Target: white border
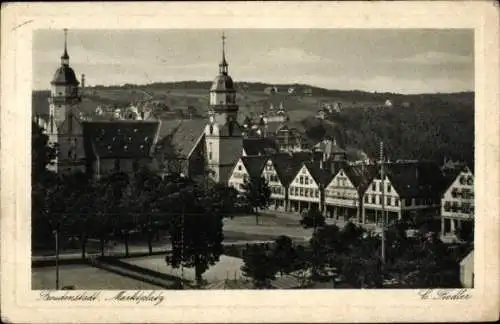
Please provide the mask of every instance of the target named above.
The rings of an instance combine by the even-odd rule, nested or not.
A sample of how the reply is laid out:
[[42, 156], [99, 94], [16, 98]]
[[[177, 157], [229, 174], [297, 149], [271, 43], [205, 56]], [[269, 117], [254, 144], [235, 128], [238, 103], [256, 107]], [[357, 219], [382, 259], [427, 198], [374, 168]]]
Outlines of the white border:
[[[7, 4], [2, 7], [1, 142], [1, 297], [2, 320], [10, 322], [77, 322], [84, 323], [107, 322], [339, 322], [440, 321], [482, 321], [498, 319], [499, 294], [498, 249], [499, 148], [498, 69], [498, 11], [493, 2], [468, 2], [313, 2], [161, 3], [25, 3]], [[475, 260], [476, 288], [470, 291], [474, 297], [470, 300], [452, 301], [421, 300], [416, 291], [408, 290], [388, 291], [363, 290], [273, 291], [185, 291], [165, 292], [166, 300], [161, 306], [99, 303], [88, 304], [50, 303], [36, 300], [37, 294], [30, 291], [30, 203], [29, 176], [32, 69], [32, 30], [41, 28], [68, 29], [199, 28], [475, 28], [476, 144], [476, 163], [475, 167], [477, 226]]]

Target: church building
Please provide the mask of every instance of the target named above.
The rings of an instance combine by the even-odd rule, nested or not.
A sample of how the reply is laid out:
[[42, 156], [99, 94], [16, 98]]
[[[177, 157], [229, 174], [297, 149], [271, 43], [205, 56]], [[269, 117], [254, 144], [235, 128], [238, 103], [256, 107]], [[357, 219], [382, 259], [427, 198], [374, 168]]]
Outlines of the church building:
[[154, 118], [144, 119], [103, 119], [83, 117], [79, 106], [82, 100], [79, 90], [80, 83], [77, 79], [74, 70], [70, 67], [67, 46], [67, 34], [65, 29], [64, 53], [61, 57], [61, 65], [56, 71], [51, 84], [48, 113], [34, 115], [33, 120], [44, 129], [49, 138], [49, 143], [57, 147], [57, 156], [52, 168], [54, 172], [67, 173], [81, 170], [98, 177], [109, 172], [133, 172], [143, 165], [161, 174], [178, 173], [194, 178], [200, 176], [205, 177], [209, 176], [216, 182], [227, 183], [232, 169], [241, 155], [243, 147], [243, 139], [241, 127], [237, 122], [238, 106], [236, 102], [236, 92], [232, 78], [229, 76], [225, 50], [225, 36], [222, 36], [222, 59], [219, 65], [219, 72], [211, 86], [208, 110], [210, 120], [196, 119], [187, 120]]

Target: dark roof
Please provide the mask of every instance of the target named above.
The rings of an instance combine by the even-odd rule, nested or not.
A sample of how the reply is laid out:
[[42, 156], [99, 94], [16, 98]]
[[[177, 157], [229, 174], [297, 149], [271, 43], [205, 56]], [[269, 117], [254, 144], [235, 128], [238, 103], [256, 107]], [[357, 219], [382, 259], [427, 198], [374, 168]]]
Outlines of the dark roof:
[[277, 149], [276, 144], [272, 139], [268, 138], [244, 138], [243, 141], [243, 147], [245, 151], [248, 156], [269, 155], [277, 153], [278, 149]]
[[252, 178], [257, 178], [261, 177], [262, 172], [264, 168], [266, 161], [267, 163], [268, 158], [261, 156], [250, 156], [248, 157], [242, 157], [241, 159], [251, 179]]
[[377, 173], [377, 167], [374, 165], [348, 165], [342, 168], [347, 176], [356, 188], [358, 192], [363, 193], [367, 188]]
[[391, 163], [387, 164], [385, 169], [390, 181], [400, 196], [408, 198], [413, 197], [429, 197], [440, 196], [443, 184], [443, 175], [438, 165], [430, 162], [411, 162], [407, 163]]
[[332, 173], [327, 170], [323, 169], [320, 168], [320, 164], [316, 162], [305, 162], [304, 164], [317, 184], [320, 186], [326, 186], [330, 182], [333, 177]]
[[271, 158], [273, 165], [280, 180], [283, 186], [288, 186], [291, 182], [295, 176], [301, 164], [296, 162], [295, 164], [290, 155], [278, 154]]
[[219, 74], [215, 79], [212, 84], [210, 91], [228, 91], [226, 90], [235, 91], [234, 86], [232, 78], [229, 75], [225, 74]]
[[187, 158], [189, 154], [204, 131], [206, 121], [202, 119], [193, 119], [189, 120], [160, 120], [160, 124], [158, 134], [158, 140], [155, 149], [156, 154], [160, 152], [164, 155], [171, 155], [177, 158]]
[[98, 157], [102, 159], [111, 158], [136, 158], [149, 157], [158, 127], [158, 122], [138, 121], [98, 121], [82, 122], [85, 152], [87, 157]]
[[57, 69], [51, 82], [51, 84], [58, 85], [78, 85], [79, 83], [73, 70], [69, 65], [65, 65], [63, 64]]

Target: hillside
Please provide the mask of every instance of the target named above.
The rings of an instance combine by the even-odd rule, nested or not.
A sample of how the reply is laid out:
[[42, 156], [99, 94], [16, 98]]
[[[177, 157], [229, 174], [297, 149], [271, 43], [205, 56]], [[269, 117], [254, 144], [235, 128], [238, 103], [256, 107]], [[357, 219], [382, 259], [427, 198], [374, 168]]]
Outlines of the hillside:
[[[464, 160], [471, 164], [474, 156], [474, 93], [468, 92], [445, 94], [430, 94], [406, 95], [387, 93], [374, 93], [359, 91], [347, 91], [331, 90], [299, 84], [274, 85], [280, 92], [268, 94], [264, 90], [272, 85], [260, 83], [237, 83], [238, 96], [237, 100], [240, 106], [239, 118], [241, 122], [246, 116], [256, 117], [272, 104], [277, 108], [282, 102], [289, 115], [291, 122], [300, 122], [305, 126], [307, 137], [316, 140], [326, 137], [334, 137], [347, 146], [360, 148], [373, 157], [378, 156], [378, 142], [383, 140], [391, 159], [413, 159], [422, 158], [442, 161], [444, 157]], [[156, 113], [162, 117], [181, 116], [189, 110], [194, 112], [200, 117], [206, 117], [211, 82], [186, 81], [171, 83], [155, 83], [147, 85], [99, 86], [86, 88], [81, 108], [82, 112], [93, 112], [98, 105], [112, 107], [121, 107], [140, 102], [153, 105]], [[324, 122], [314, 118], [320, 105], [325, 103], [340, 103], [343, 108], [341, 112], [330, 115]], [[48, 111], [47, 99], [49, 95], [49, 91], [33, 91], [33, 111], [40, 113]], [[380, 108], [389, 99], [395, 105], [391, 108]], [[310, 89], [311, 95], [304, 94], [305, 89]], [[291, 94], [287, 93], [290, 88], [296, 90]]]

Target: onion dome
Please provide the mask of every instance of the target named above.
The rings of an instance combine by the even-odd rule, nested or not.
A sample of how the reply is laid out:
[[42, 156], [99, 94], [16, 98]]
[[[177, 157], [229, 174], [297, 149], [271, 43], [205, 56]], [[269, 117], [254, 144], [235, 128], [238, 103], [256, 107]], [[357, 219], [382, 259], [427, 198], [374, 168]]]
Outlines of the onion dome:
[[67, 50], [67, 31], [65, 28], [65, 34], [64, 51], [61, 57], [61, 66], [57, 69], [51, 82], [51, 84], [56, 85], [71, 85], [76, 86], [80, 84], [73, 69], [69, 65], [69, 56]]
[[223, 34], [222, 39], [222, 60], [219, 66], [219, 75], [215, 79], [210, 90], [213, 91], [235, 91], [234, 86], [233, 80], [228, 74], [228, 65], [227, 61], [225, 57], [225, 40], [226, 38]]

